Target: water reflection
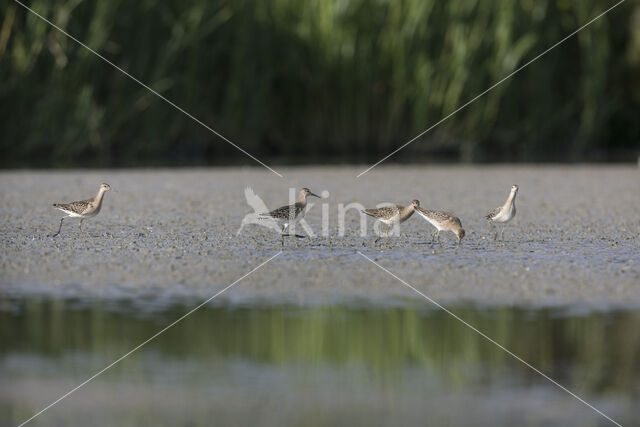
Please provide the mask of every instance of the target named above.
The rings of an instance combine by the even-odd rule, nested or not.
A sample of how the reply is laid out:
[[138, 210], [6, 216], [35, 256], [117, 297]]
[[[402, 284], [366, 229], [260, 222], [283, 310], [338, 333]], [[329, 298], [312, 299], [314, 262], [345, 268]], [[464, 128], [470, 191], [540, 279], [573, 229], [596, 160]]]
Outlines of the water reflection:
[[[137, 424], [140, 419], [159, 424], [170, 421], [208, 425], [213, 408], [228, 422], [241, 420], [248, 412], [264, 410], [265, 398], [273, 406], [264, 422], [323, 425], [338, 423], [413, 423], [423, 419], [426, 411], [442, 423], [473, 424], [485, 418], [488, 423], [508, 425], [513, 407], [528, 415], [531, 425], [548, 422], [600, 425], [602, 418], [446, 314], [417, 307], [403, 308], [304, 307], [202, 308], [108, 372], [43, 419], [42, 423], [81, 424], [88, 407], [101, 416], [105, 425]], [[76, 300], [3, 300], [0, 315], [0, 381], [14, 386], [0, 393], [0, 421], [18, 423], [52, 399], [82, 381], [186, 312], [190, 307], [175, 306], [160, 312], [140, 313], [99, 302], [79, 305]], [[509, 308], [481, 310], [471, 308], [454, 310], [458, 315], [572, 390], [624, 420], [633, 420], [633, 403], [640, 395], [640, 312], [569, 316], [549, 311], [526, 311]], [[152, 390], [181, 395], [183, 405], [172, 404]], [[464, 405], [469, 411], [447, 409], [449, 405]], [[136, 403], [121, 398], [129, 393], [137, 397]], [[246, 403], [237, 407], [237, 398]], [[332, 413], [320, 418], [317, 413]]]

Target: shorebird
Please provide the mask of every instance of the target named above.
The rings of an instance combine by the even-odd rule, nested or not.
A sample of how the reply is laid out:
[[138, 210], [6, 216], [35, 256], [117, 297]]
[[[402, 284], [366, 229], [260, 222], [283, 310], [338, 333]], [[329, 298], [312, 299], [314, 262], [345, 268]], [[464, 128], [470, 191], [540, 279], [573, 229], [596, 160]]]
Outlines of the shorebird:
[[465, 230], [462, 227], [460, 219], [452, 214], [444, 211], [426, 210], [416, 206], [416, 212], [437, 229], [432, 236], [432, 243], [437, 239], [438, 243], [440, 243], [439, 236], [440, 231], [451, 231], [458, 237], [458, 245], [460, 245], [462, 239], [466, 234]]
[[[366, 209], [361, 212], [376, 219], [385, 225], [385, 234], [388, 238], [388, 232], [393, 225], [401, 223], [411, 217], [417, 207], [419, 207], [420, 202], [418, 200], [414, 200], [407, 206], [399, 205], [382, 207], [373, 209]], [[380, 240], [381, 236], [380, 236], [373, 242], [376, 243]]]
[[[508, 222], [514, 217], [516, 213], [515, 198], [519, 188], [517, 185], [512, 185], [510, 193], [506, 201], [503, 205], [492, 210], [486, 215], [489, 225], [493, 228], [495, 223], [499, 223], [503, 224], [501, 232], [501, 239], [502, 241], [505, 225]], [[497, 239], [498, 232], [495, 230], [494, 240]]]
[[112, 188], [108, 184], [104, 183], [100, 185], [98, 193], [92, 198], [85, 200], [68, 203], [56, 203], [52, 205], [68, 215], [65, 217], [61, 218], [58, 231], [50, 237], [55, 237], [60, 234], [61, 229], [64, 219], [69, 217], [72, 218], [80, 218], [80, 231], [81, 229], [83, 220], [86, 218], [94, 217], [100, 212], [104, 194], [105, 192], [110, 190]]
[[[310, 196], [321, 198], [312, 192], [307, 188], [302, 188], [299, 193], [296, 202], [291, 205], [285, 205], [267, 213], [260, 214], [260, 218], [269, 218], [273, 219], [281, 226], [282, 243], [284, 246], [284, 237], [290, 235], [284, 233], [288, 228], [303, 219], [307, 202], [307, 197]], [[296, 237], [306, 237], [301, 235], [295, 234]]]

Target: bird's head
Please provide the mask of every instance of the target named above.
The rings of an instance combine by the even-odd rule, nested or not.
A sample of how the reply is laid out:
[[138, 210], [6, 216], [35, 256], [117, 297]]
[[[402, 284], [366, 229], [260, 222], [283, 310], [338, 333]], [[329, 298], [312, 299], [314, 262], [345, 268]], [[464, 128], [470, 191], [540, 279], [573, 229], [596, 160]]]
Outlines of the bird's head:
[[302, 188], [300, 192], [300, 193], [306, 197], [308, 196], [312, 196], [320, 198], [321, 197], [317, 195], [312, 192], [307, 188]]

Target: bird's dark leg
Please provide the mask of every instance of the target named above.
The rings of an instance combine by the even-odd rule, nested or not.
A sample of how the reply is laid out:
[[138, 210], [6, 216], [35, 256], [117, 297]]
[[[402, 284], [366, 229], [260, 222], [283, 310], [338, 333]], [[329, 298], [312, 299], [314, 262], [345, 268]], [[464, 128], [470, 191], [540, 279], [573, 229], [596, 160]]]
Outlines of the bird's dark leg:
[[288, 223], [284, 225], [283, 224], [282, 234], [283, 236], [287, 236], [288, 237], [292, 236], [299, 238], [304, 238], [308, 236], [306, 236], [295, 233], [295, 227], [294, 229], [294, 233], [293, 235], [290, 233], [289, 232], [285, 233], [286, 229], [288, 231], [290, 224]]
[[288, 236], [288, 234], [285, 234], [285, 230], [286, 230], [288, 224], [284, 224], [282, 227], [281, 235], [282, 239], [282, 246], [284, 246], [284, 241], [285, 236]]
[[[380, 240], [382, 236], [382, 232], [381, 230], [377, 237], [374, 241], [374, 244], [378, 243], [379, 239]], [[383, 225], [384, 227], [384, 224]]]
[[60, 222], [58, 231], [54, 234], [49, 237], [55, 237], [60, 234], [61, 229], [64, 218], [65, 217], [63, 217]]
[[487, 221], [490, 228], [493, 233], [494, 231], [494, 240], [498, 239], [497, 238], [497, 231], [495, 226], [491, 220], [489, 218]]
[[80, 221], [79, 225], [80, 231], [82, 231], [82, 227], [83, 219], [85, 218], [81, 218]]
[[439, 236], [440, 230], [437, 230], [436, 235], [437, 241], [440, 245], [440, 240]]
[[501, 232], [501, 241], [503, 241], [503, 237], [505, 226], [503, 226]]

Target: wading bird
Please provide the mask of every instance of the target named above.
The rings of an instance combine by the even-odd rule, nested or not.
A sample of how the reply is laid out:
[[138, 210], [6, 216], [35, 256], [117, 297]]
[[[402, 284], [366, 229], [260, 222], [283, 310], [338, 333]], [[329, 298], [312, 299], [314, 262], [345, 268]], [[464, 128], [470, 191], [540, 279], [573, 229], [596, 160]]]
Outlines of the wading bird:
[[[284, 237], [290, 235], [285, 233], [290, 227], [304, 218], [306, 205], [307, 205], [307, 197], [311, 196], [320, 198], [321, 197], [313, 193], [307, 188], [300, 189], [297, 200], [294, 204], [282, 206], [270, 212], [258, 215], [261, 217], [274, 219], [281, 227], [282, 243], [284, 246]], [[295, 234], [296, 237], [304, 238], [306, 236]]]
[[[392, 226], [403, 222], [410, 218], [413, 213], [420, 204], [419, 200], [414, 200], [407, 206], [399, 205], [370, 209], [366, 209], [361, 212], [376, 219], [385, 225], [385, 234], [388, 238], [388, 233]], [[376, 243], [380, 240], [381, 236], [380, 236], [373, 242]]]
[[440, 244], [439, 235], [440, 231], [451, 231], [458, 237], [458, 247], [461, 243], [461, 239], [467, 234], [462, 227], [460, 219], [452, 214], [444, 211], [426, 210], [416, 206], [416, 212], [436, 228], [432, 236], [432, 244], [436, 239]]
[[501, 240], [503, 240], [503, 236], [505, 225], [515, 216], [516, 212], [515, 200], [519, 187], [516, 185], [512, 185], [510, 193], [505, 203], [501, 206], [494, 209], [487, 214], [485, 218], [487, 219], [490, 226], [495, 231], [494, 238], [496, 241], [498, 233], [494, 226], [495, 223], [503, 224], [500, 235]]
[[50, 237], [55, 237], [60, 234], [62, 225], [65, 218], [80, 218], [80, 231], [81, 229], [83, 220], [86, 218], [94, 217], [100, 212], [105, 191], [112, 190], [109, 184], [104, 183], [100, 185], [98, 193], [92, 198], [85, 200], [68, 203], [56, 203], [52, 205], [68, 215], [65, 217], [61, 218], [58, 231]]

